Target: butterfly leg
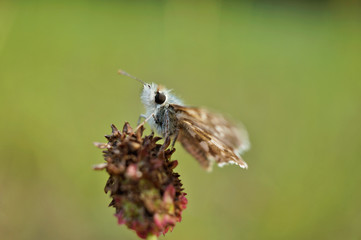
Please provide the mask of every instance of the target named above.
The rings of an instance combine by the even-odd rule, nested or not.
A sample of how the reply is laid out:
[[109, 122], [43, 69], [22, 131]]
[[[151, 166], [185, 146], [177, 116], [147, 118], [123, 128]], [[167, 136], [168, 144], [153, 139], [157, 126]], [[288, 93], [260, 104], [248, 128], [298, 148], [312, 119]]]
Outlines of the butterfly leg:
[[152, 114], [145, 119], [141, 124], [138, 124], [138, 125], [134, 131], [135, 132], [141, 127], [148, 121], [149, 121], [150, 118], [154, 117], [154, 113]]
[[179, 129], [176, 130], [171, 146], [171, 149], [174, 149], [175, 144], [179, 134]]
[[[138, 119], [137, 124], [137, 126], [139, 126], [141, 122], [141, 120], [142, 118], [147, 119], [147, 116], [145, 114], [141, 114]], [[155, 135], [154, 134], [154, 130], [155, 129], [151, 128], [151, 134]]]
[[141, 114], [138, 119], [137, 123], [137, 127], [141, 122], [141, 119], [144, 119], [142, 118], [146, 119], [147, 118], [146, 115], [142, 114]]

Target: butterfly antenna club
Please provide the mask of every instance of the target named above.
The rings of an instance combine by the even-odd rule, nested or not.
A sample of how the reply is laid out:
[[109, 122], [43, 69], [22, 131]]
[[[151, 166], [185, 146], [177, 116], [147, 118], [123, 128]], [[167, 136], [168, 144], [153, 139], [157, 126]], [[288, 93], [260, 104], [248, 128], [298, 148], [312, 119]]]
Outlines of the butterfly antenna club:
[[133, 76], [126, 72], [120, 69], [118, 70], [118, 74], [126, 76], [131, 78], [139, 82], [144, 85], [146, 85], [146, 83], [142, 80], [134, 76]]

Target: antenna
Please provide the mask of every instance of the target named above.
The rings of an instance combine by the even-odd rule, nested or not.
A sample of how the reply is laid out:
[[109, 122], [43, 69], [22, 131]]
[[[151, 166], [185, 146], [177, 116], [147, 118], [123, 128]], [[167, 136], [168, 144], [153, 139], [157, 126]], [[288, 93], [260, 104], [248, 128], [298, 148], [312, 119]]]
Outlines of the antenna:
[[119, 74], [130, 77], [131, 78], [138, 81], [139, 82], [144, 85], [146, 85], [146, 83], [140, 79], [136, 77], [131, 75], [124, 71], [120, 69], [119, 71], [118, 69], [118, 74]]

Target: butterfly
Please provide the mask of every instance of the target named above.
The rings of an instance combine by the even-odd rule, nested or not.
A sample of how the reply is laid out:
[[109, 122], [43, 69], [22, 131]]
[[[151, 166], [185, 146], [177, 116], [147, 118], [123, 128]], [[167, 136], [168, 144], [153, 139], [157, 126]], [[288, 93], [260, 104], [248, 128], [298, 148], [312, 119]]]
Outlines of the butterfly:
[[162, 86], [153, 83], [149, 84], [133, 76], [120, 69], [118, 73], [132, 78], [140, 82], [143, 86], [140, 98], [146, 109], [146, 113], [139, 116], [145, 119], [143, 123], [137, 125], [140, 126], [146, 122], [151, 126], [152, 130], [156, 130], [159, 134], [166, 138], [173, 138], [173, 148], [176, 141], [180, 142], [184, 149], [192, 155], [200, 164], [205, 170], [211, 171], [214, 163], [221, 167], [227, 164], [235, 164], [243, 168], [248, 168], [247, 163], [242, 159], [241, 154], [250, 149], [250, 143], [246, 129], [240, 124], [236, 124], [224, 117], [223, 115], [211, 112], [203, 108], [191, 107], [187, 106], [169, 90]]

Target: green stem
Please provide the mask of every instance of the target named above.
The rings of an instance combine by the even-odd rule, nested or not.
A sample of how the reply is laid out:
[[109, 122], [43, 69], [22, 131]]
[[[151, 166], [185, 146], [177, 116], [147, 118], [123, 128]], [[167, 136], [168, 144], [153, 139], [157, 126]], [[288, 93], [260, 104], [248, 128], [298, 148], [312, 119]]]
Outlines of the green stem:
[[156, 235], [149, 234], [146, 239], [147, 240], [157, 240], [158, 239]]

